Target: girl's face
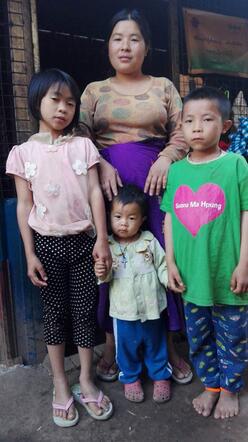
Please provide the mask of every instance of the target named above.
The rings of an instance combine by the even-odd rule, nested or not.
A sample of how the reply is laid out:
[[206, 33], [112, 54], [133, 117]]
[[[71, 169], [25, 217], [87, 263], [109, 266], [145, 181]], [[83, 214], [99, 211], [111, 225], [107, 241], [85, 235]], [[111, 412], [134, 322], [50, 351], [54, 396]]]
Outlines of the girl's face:
[[73, 119], [75, 112], [76, 108], [76, 104], [75, 100], [72, 95], [70, 89], [65, 85], [53, 84], [42, 99], [41, 101], [40, 110], [41, 118], [39, 132], [49, 132], [53, 138], [57, 138], [58, 136], [63, 134], [64, 129], [69, 126]]
[[123, 204], [117, 200], [113, 202], [111, 213], [111, 225], [114, 236], [120, 241], [127, 242], [132, 242], [136, 240], [139, 236], [139, 232], [140, 228], [143, 223], [145, 218], [142, 214], [139, 205], [136, 203]]
[[117, 23], [113, 29], [109, 42], [108, 48], [109, 52], [109, 59], [111, 64], [117, 73], [128, 74], [132, 74], [141, 73], [143, 62], [148, 50], [145, 43], [144, 39], [136, 22], [132, 20], [124, 20]]

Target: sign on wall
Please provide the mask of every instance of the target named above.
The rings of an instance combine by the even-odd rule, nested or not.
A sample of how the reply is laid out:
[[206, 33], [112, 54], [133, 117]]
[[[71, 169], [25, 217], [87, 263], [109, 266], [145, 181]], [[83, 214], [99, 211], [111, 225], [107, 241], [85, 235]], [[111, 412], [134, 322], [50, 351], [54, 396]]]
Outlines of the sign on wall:
[[193, 74], [208, 73], [220, 73], [222, 74], [248, 78], [248, 20], [240, 18], [191, 9], [183, 9], [184, 21], [189, 73]]

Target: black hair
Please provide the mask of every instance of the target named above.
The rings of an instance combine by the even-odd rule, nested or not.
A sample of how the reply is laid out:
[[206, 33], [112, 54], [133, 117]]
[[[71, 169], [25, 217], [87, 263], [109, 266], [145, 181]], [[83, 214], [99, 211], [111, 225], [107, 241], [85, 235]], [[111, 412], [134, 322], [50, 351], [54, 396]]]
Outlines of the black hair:
[[231, 113], [231, 104], [229, 100], [224, 93], [217, 89], [212, 87], [206, 86], [203, 87], [195, 89], [187, 95], [184, 99], [183, 106], [187, 103], [192, 100], [198, 100], [205, 99], [213, 101], [215, 101], [217, 105], [219, 111], [221, 115], [223, 121], [230, 119]]
[[118, 189], [118, 193], [113, 199], [111, 203], [111, 210], [114, 202], [118, 202], [124, 205], [135, 203], [138, 205], [141, 211], [143, 217], [147, 217], [148, 207], [147, 197], [144, 193], [142, 189], [141, 189], [137, 186], [132, 184], [128, 184], [123, 186]]
[[107, 36], [107, 41], [109, 41], [112, 34], [114, 28], [118, 22], [127, 20], [131, 20], [135, 21], [138, 26], [143, 38], [145, 42], [146, 48], [149, 49], [151, 45], [151, 34], [149, 25], [146, 19], [138, 10], [134, 9], [122, 9], [122, 10], [116, 13], [111, 20], [109, 24], [109, 28]]
[[43, 98], [47, 93], [50, 88], [54, 85], [58, 85], [59, 89], [64, 86], [68, 87], [74, 99], [76, 104], [75, 113], [72, 121], [69, 126], [64, 129], [65, 133], [69, 132], [78, 125], [80, 108], [80, 91], [74, 79], [68, 74], [58, 69], [53, 68], [43, 71], [39, 72], [33, 75], [28, 88], [28, 104], [31, 115], [38, 121], [41, 120], [40, 106]]

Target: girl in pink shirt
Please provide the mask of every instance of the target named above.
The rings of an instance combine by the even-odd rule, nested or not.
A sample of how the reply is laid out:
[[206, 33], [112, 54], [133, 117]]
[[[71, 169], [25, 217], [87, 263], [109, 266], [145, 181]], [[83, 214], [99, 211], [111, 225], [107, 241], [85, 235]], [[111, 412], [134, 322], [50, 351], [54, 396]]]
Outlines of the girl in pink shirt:
[[67, 323], [71, 320], [73, 335], [73, 342], [77, 345], [81, 364], [80, 382], [81, 394], [77, 399], [94, 419], [105, 420], [112, 415], [113, 407], [108, 397], [98, 390], [92, 381], [91, 372], [93, 348], [95, 344], [97, 287], [93, 266], [93, 259], [101, 259], [110, 269], [111, 259], [107, 238], [104, 203], [98, 180], [97, 165], [99, 161], [98, 151], [89, 139], [73, 136], [73, 129], [78, 123], [80, 100], [80, 93], [74, 80], [67, 74], [57, 69], [52, 69], [34, 75], [29, 86], [28, 97], [30, 112], [39, 123], [39, 132], [31, 137], [28, 141], [12, 148], [7, 161], [7, 173], [14, 176], [17, 194], [17, 216], [26, 254], [28, 275], [34, 285], [40, 288], [44, 309], [44, 335], [54, 376], [53, 411], [54, 424], [64, 427], [73, 426], [78, 422], [79, 416], [75, 407], [64, 368], [64, 357]]

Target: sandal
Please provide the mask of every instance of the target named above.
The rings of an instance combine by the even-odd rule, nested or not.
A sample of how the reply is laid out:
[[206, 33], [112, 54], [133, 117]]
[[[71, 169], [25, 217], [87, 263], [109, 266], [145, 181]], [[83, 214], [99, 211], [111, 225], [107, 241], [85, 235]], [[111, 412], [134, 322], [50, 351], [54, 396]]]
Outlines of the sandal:
[[144, 393], [140, 380], [138, 380], [136, 381], [128, 384], [124, 384], [124, 390], [125, 398], [130, 401], [133, 402], [139, 403], [144, 401]]
[[112, 382], [117, 380], [119, 372], [118, 367], [115, 361], [115, 359], [110, 365], [102, 356], [101, 358], [97, 365], [96, 370], [96, 374], [99, 379], [106, 382]]
[[[177, 364], [171, 364], [172, 366], [172, 374], [171, 376], [174, 381], [179, 384], [186, 384], [190, 383], [193, 377], [193, 373], [189, 365], [185, 362], [183, 358], [180, 358], [179, 363]], [[181, 378], [176, 375], [175, 373], [175, 369], [181, 372], [181, 373], [185, 376]]]
[[154, 384], [153, 393], [153, 400], [157, 403], [163, 403], [169, 401], [171, 398], [171, 382], [168, 380], [161, 380], [157, 381], [154, 381], [153, 386]]
[[[90, 397], [86, 397], [81, 393], [80, 384], [74, 384], [71, 389], [74, 399], [82, 405], [86, 410], [91, 417], [96, 420], [106, 420], [110, 418], [112, 416], [113, 412], [113, 405], [110, 401], [108, 409], [101, 408], [101, 404], [104, 397], [104, 395], [102, 391], [100, 391], [98, 397], [96, 398]], [[98, 407], [98, 408], [102, 410], [102, 414], [99, 415], [95, 414], [93, 410], [89, 407], [88, 403], [96, 403]]]
[[[54, 422], [57, 426], [66, 428], [67, 427], [71, 427], [77, 424], [79, 420], [79, 415], [77, 410], [75, 407], [75, 415], [74, 419], [69, 419], [58, 416], [53, 415], [53, 420]], [[59, 404], [54, 402], [55, 396], [55, 392], [53, 392], [53, 399], [52, 406], [54, 410], [57, 409], [62, 410], [67, 412], [74, 401], [72, 395], [69, 399], [65, 405]]]

